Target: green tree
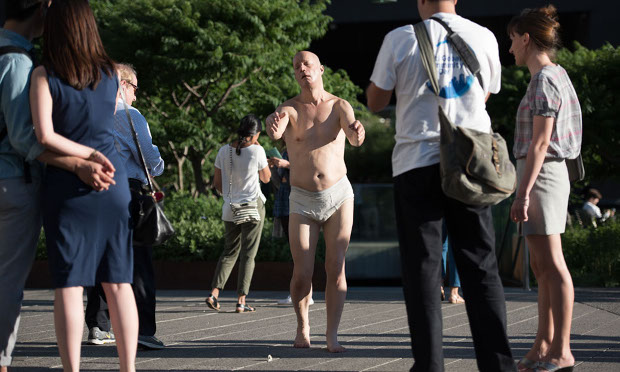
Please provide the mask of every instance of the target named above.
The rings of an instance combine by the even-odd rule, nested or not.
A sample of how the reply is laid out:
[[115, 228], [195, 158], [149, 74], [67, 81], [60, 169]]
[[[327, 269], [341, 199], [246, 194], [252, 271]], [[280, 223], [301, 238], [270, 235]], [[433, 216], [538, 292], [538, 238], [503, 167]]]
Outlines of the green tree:
[[[212, 164], [218, 147], [232, 139], [232, 135], [241, 118], [251, 112], [265, 117], [283, 100], [298, 93], [292, 67], [292, 58], [297, 51], [307, 48], [312, 40], [323, 36], [331, 19], [323, 13], [329, 0], [298, 1], [290, 0], [101, 0], [92, 2], [106, 49], [115, 60], [132, 63], [138, 72], [140, 91], [138, 106], [148, 119], [153, 131], [154, 142], [160, 145], [167, 162], [174, 164], [177, 171], [173, 179], [177, 190], [190, 189], [183, 176], [193, 176], [193, 187], [198, 193], [208, 194], [211, 184]], [[326, 69], [326, 86], [333, 80], [334, 93], [359, 105], [355, 99], [360, 89], [351, 83], [345, 72]]]

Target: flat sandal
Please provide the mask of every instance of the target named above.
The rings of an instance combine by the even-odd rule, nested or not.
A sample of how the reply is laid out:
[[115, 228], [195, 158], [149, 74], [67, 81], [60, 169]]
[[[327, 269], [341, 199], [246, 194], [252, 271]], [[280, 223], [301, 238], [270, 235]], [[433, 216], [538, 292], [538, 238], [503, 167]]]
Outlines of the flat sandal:
[[254, 312], [256, 309], [246, 304], [242, 304], [238, 303], [236, 306], [236, 312], [239, 313], [250, 312]]

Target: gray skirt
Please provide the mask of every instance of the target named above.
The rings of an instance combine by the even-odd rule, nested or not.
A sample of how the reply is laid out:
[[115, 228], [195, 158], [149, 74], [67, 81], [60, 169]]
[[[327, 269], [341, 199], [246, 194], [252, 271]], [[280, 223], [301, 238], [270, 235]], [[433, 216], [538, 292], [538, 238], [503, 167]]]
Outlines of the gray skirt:
[[[570, 193], [570, 185], [567, 168], [564, 159], [545, 159], [539, 174], [529, 195], [530, 198], [528, 210], [528, 221], [523, 222], [522, 229], [523, 235], [551, 235], [564, 233], [567, 219], [567, 215], [568, 201]], [[517, 171], [518, 183], [520, 184], [525, 169], [526, 158], [517, 160]]]

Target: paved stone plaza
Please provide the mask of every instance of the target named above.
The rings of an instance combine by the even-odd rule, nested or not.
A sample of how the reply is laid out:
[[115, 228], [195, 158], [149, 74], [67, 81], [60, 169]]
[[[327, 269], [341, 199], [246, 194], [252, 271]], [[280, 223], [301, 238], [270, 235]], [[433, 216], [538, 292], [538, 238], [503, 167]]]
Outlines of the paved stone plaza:
[[[324, 292], [315, 293], [316, 304], [310, 306], [312, 349], [293, 349], [292, 345], [296, 324], [294, 312], [290, 306], [277, 305], [277, 300], [286, 297], [286, 292], [254, 291], [247, 300], [258, 309], [255, 313], [236, 314], [234, 291], [224, 291], [221, 298], [222, 311], [218, 313], [207, 308], [203, 300], [208, 293], [201, 291], [158, 291], [157, 335], [168, 347], [159, 351], [138, 351], [137, 370], [200, 371], [233, 370], [260, 371], [408, 371], [413, 362], [402, 290], [398, 287], [383, 288], [353, 287], [349, 291], [340, 327], [340, 341], [349, 351], [339, 355], [329, 354], [325, 349], [325, 313]], [[572, 330], [572, 348], [578, 364], [577, 371], [620, 371], [620, 289], [577, 289]], [[49, 290], [26, 290], [20, 332], [13, 366], [15, 371], [34, 371], [61, 367], [55, 341], [53, 321], [53, 292]], [[464, 305], [444, 303], [443, 307], [445, 363], [447, 371], [477, 371], [473, 347]], [[536, 292], [525, 292], [520, 289], [508, 288], [506, 292], [508, 319], [508, 331], [515, 359], [522, 357], [534, 339], [537, 321]], [[82, 371], [118, 370], [115, 345], [93, 346], [84, 344], [82, 351]]]

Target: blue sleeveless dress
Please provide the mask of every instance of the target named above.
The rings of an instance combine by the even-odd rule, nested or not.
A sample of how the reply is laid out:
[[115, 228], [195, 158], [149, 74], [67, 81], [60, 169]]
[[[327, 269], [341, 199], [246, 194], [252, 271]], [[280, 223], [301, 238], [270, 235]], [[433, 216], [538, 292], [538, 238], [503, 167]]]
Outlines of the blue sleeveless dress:
[[97, 192], [83, 182], [73, 173], [51, 166], [47, 167], [43, 185], [43, 219], [50, 266], [54, 287], [92, 286], [99, 282], [118, 283], [131, 283], [133, 276], [133, 256], [130, 225], [129, 204], [131, 199], [125, 167], [114, 145], [114, 116], [117, 92], [119, 84], [116, 75], [109, 77], [102, 70], [102, 79], [95, 88], [75, 89], [62, 80], [48, 73], [49, 86], [53, 102], [52, 120], [55, 132], [78, 143], [91, 147], [101, 152], [113, 163], [116, 170], [114, 178], [116, 183], [106, 191]]

